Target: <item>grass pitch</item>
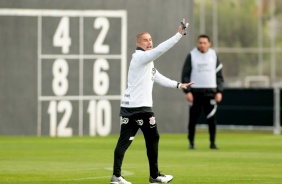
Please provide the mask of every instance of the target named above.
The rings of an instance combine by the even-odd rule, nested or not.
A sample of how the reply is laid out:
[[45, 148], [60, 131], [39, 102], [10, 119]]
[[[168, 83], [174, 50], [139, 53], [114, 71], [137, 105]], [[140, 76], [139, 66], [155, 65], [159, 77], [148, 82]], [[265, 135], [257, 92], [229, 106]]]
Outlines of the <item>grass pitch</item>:
[[[217, 145], [221, 148], [218, 150], [210, 150], [209, 147], [208, 135], [206, 131], [199, 131], [196, 135], [196, 150], [188, 150], [188, 143], [186, 138], [186, 134], [161, 134], [159, 149], [159, 168], [165, 174], [170, 174], [174, 176], [174, 180], [170, 183], [181, 184], [209, 184], [213, 183], [217, 184], [221, 183], [276, 184], [282, 184], [282, 136], [276, 136], [269, 132], [253, 132], [223, 131], [218, 131], [217, 138]], [[113, 135], [106, 137], [80, 137], [62, 138], [40, 137], [16, 137], [4, 136], [0, 137], [0, 184], [12, 183], [45, 184], [49, 183], [56, 184], [75, 184], [79, 183], [88, 184], [108, 184], [112, 175], [113, 153], [118, 135]], [[126, 153], [122, 169], [126, 179], [134, 184], [148, 184], [149, 170], [143, 136], [139, 133]]]

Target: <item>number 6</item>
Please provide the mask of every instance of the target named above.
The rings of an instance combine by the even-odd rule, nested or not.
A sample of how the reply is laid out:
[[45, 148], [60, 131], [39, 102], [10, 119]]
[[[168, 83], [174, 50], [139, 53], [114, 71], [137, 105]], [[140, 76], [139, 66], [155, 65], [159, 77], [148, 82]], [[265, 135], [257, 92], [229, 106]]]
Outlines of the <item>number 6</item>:
[[100, 95], [104, 95], [108, 92], [109, 86], [109, 77], [107, 73], [101, 70], [107, 70], [109, 69], [109, 65], [106, 59], [100, 58], [95, 61], [93, 68], [93, 89], [96, 94]]

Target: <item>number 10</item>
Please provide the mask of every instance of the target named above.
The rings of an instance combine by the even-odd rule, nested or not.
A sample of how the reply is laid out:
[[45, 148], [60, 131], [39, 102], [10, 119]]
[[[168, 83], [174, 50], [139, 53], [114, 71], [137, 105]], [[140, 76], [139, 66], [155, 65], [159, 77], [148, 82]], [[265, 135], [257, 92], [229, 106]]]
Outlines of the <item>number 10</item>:
[[93, 100], [89, 102], [88, 110], [87, 111], [89, 114], [89, 131], [90, 136], [96, 136], [96, 131], [99, 136], [106, 136], [110, 133], [111, 129], [111, 105], [109, 101], [105, 100], [101, 100], [97, 101]]

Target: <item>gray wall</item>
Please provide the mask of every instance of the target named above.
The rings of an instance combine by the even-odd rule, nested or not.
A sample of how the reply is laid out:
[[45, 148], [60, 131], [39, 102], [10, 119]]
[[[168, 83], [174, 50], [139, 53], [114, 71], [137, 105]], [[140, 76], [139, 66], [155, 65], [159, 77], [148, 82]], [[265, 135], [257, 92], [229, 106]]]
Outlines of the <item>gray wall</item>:
[[[90, 135], [90, 128], [93, 135], [106, 135], [119, 132], [119, 99], [124, 82], [121, 76], [127, 76], [127, 68], [135, 48], [135, 35], [140, 32], [146, 31], [151, 34], [155, 46], [175, 34], [178, 26], [183, 17], [187, 18], [190, 25], [188, 33], [176, 46], [167, 53], [159, 58], [155, 63], [156, 68], [163, 74], [172, 79], [180, 80], [182, 66], [187, 53], [193, 46], [194, 40], [191, 36], [193, 28], [193, 1], [183, 0], [92, 0], [63, 0], [0, 0], [0, 135], [44, 135], [61, 136]], [[188, 109], [183, 93], [179, 90], [166, 88], [155, 85], [153, 94], [154, 98], [154, 109], [160, 132], [186, 132]], [[67, 25], [71, 42], [68, 52], [63, 53], [62, 47], [54, 46], [53, 37], [63, 16], [57, 16], [51, 15], [52, 11], [42, 14], [41, 9], [48, 10], [58, 10], [59, 13], [68, 10], [77, 10], [75, 15], [71, 16], [65, 15], [69, 21]], [[93, 88], [94, 63], [97, 63], [97, 58], [107, 59], [102, 64], [108, 63], [109, 69], [97, 68], [106, 73], [109, 79], [109, 85], [106, 92], [99, 95]], [[100, 35], [101, 29], [93, 29], [93, 23], [99, 17], [106, 17], [110, 27], [102, 43], [111, 47], [108, 53], [98, 52], [93, 51], [93, 44]], [[78, 15], [83, 10], [88, 10], [93, 13], [98, 10], [104, 10], [114, 12], [120, 11], [125, 12], [125, 17], [113, 17], [89, 14]], [[55, 91], [53, 84], [58, 84], [57, 89], [63, 89], [63, 84], [53, 79], [59, 74], [59, 80], [66, 80], [68, 84], [66, 91], [61, 94]], [[93, 112], [92, 116], [87, 111], [91, 103]], [[29, 10], [33, 10], [25, 14], [18, 10]], [[17, 9], [10, 13], [5, 9]], [[126, 29], [126, 38], [121, 36]], [[124, 51], [121, 45], [126, 41]], [[101, 114], [101, 121], [96, 119]], [[64, 79], [64, 72], [68, 73]], [[99, 87], [105, 83], [98, 83]], [[110, 127], [106, 124], [110, 121]], [[59, 64], [56, 69], [55, 63]]]

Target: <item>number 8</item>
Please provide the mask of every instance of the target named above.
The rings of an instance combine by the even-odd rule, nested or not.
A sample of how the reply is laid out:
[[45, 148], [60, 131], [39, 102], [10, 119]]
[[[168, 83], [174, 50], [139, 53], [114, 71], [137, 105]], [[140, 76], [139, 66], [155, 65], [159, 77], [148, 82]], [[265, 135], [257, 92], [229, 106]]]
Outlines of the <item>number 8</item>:
[[53, 77], [52, 86], [53, 90], [56, 96], [62, 96], [66, 94], [68, 90], [68, 82], [67, 77], [69, 69], [68, 64], [65, 59], [56, 59], [53, 65], [53, 70], [52, 68], [54, 79]]

